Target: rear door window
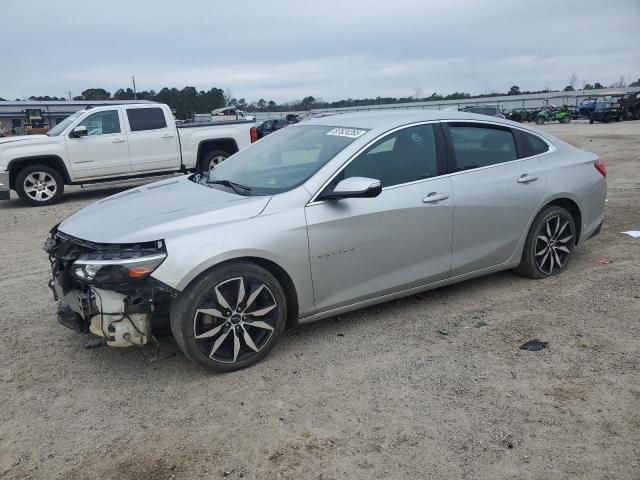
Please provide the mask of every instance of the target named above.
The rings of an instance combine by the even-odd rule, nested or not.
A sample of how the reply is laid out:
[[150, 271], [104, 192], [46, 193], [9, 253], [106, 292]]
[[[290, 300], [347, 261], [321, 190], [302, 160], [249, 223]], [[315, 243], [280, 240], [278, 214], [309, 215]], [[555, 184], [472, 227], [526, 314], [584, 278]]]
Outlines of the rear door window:
[[132, 108], [127, 110], [127, 115], [131, 131], [133, 132], [138, 131], [142, 131], [160, 129], [167, 127], [166, 121], [163, 110], [160, 108]]
[[496, 127], [483, 124], [462, 123], [458, 124], [453, 123], [448, 125], [453, 146], [455, 159], [454, 171], [463, 171], [511, 161], [518, 158], [514, 136], [509, 128]]

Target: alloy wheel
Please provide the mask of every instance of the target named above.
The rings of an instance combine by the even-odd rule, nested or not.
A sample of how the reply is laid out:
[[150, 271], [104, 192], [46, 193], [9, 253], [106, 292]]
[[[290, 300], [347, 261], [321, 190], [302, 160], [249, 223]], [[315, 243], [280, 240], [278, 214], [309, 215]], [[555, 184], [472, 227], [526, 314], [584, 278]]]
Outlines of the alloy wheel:
[[222, 363], [232, 364], [246, 361], [262, 350], [269, 341], [275, 330], [280, 307], [270, 289], [259, 280], [248, 277], [236, 277], [217, 284], [210, 293], [197, 308], [194, 316], [193, 333], [200, 351], [212, 360]]
[[566, 263], [571, 253], [572, 242], [574, 239], [574, 233], [570, 220], [560, 215], [556, 215], [551, 217], [541, 225], [537, 233], [535, 244], [535, 255], [536, 265], [540, 271], [550, 276], [555, 269], [561, 269]]
[[216, 167], [219, 163], [223, 162], [227, 157], [220, 155], [216, 156], [215, 156], [210, 159], [207, 168], [207, 170], [211, 170]]
[[24, 191], [33, 200], [41, 202], [45, 202], [51, 199], [56, 194], [58, 187], [56, 180], [48, 172], [33, 172], [25, 177], [23, 184]]

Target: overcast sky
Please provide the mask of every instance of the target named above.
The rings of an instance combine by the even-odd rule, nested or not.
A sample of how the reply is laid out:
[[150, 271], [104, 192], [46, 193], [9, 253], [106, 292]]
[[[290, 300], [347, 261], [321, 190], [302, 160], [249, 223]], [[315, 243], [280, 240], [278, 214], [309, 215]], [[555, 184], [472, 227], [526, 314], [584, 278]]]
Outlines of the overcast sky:
[[425, 95], [463, 91], [474, 94], [507, 90], [514, 84], [525, 90], [566, 87], [572, 72], [578, 76], [578, 85], [597, 82], [607, 85], [622, 77], [633, 80], [640, 78], [640, 0], [519, 1], [335, 0], [278, 0], [256, 1], [240, 0], [66, 1], [3, 1], [1, 7], [0, 98], [13, 99], [37, 95], [77, 95], [88, 87], [101, 87], [111, 91], [130, 86], [133, 73], [139, 90], [194, 86], [199, 89], [230, 88], [235, 97], [253, 101], [261, 98], [283, 102], [311, 95], [328, 100], [382, 96], [413, 96], [419, 88]]

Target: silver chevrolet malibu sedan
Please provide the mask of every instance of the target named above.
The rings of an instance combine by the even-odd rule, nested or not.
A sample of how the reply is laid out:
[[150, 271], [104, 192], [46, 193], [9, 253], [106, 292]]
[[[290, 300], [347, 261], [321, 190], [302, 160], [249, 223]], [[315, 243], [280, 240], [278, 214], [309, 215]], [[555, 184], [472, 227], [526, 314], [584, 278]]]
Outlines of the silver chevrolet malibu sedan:
[[58, 302], [58, 319], [64, 326], [99, 336], [109, 346], [146, 345], [170, 330], [186, 356], [195, 363], [222, 373], [255, 364], [273, 348], [286, 326], [333, 316], [348, 311], [506, 269], [537, 279], [557, 274], [565, 269], [576, 246], [601, 230], [606, 193], [606, 169], [593, 153], [582, 151], [543, 132], [497, 118], [459, 112], [422, 111], [380, 112], [324, 116], [289, 126], [244, 149], [211, 170], [173, 178], [122, 192], [86, 207], [54, 227], [44, 247], [50, 256], [53, 277], [49, 283]]

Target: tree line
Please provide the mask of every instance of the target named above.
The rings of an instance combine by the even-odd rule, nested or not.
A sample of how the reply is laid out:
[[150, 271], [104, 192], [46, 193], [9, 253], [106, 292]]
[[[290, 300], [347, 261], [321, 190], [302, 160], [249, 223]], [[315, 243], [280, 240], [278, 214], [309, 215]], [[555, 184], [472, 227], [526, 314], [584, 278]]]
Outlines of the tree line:
[[[560, 91], [547, 88], [542, 90], [532, 91], [521, 90], [519, 86], [513, 84], [507, 92], [496, 92], [474, 95], [464, 92], [456, 92], [446, 95], [436, 93], [426, 96], [421, 89], [416, 89], [415, 94], [407, 97], [382, 97], [355, 99], [350, 98], [331, 102], [326, 102], [319, 98], [308, 96], [302, 99], [278, 104], [274, 101], [262, 99], [248, 103], [245, 98], [235, 98], [230, 91], [214, 87], [209, 90], [198, 90], [194, 87], [187, 86], [180, 90], [166, 87], [157, 92], [154, 90], [135, 92], [130, 88], [116, 90], [113, 94], [102, 88], [90, 88], [85, 90], [78, 96], [72, 98], [78, 101], [124, 100], [148, 100], [168, 104], [175, 112], [178, 119], [192, 118], [195, 113], [204, 113], [226, 106], [233, 106], [249, 112], [264, 111], [307, 111], [313, 108], [337, 108], [430, 101], [459, 100], [487, 97], [555, 92]], [[32, 96], [27, 100], [38, 101], [66, 101], [65, 97]], [[577, 82], [577, 76], [572, 73], [567, 86], [561, 91], [575, 91]], [[607, 88], [602, 84], [596, 81], [594, 84], [584, 83], [582, 89], [589, 90]], [[625, 87], [623, 77], [609, 87]], [[640, 86], [640, 78], [628, 85], [632, 87]]]

